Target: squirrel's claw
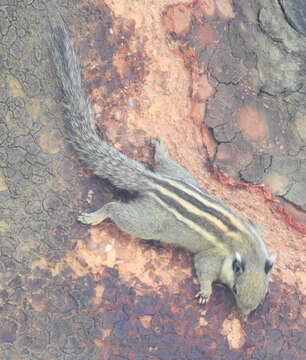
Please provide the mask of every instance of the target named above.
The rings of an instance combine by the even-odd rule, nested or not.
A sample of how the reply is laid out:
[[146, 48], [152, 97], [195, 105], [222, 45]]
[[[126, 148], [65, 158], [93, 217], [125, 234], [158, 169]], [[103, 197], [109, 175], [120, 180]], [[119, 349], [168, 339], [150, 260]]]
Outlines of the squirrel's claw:
[[194, 297], [198, 299], [198, 303], [201, 305], [205, 305], [208, 301], [210, 297], [210, 294], [208, 294], [204, 291], [202, 290], [198, 292]]

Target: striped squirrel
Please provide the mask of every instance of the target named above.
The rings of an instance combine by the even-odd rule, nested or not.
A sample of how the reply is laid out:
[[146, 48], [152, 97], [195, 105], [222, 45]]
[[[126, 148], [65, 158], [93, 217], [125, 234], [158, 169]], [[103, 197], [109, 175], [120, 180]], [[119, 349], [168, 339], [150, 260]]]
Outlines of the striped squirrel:
[[142, 239], [152, 239], [181, 246], [193, 253], [196, 273], [200, 283], [200, 290], [196, 295], [200, 304], [205, 304], [212, 293], [212, 283], [218, 281], [228, 286], [232, 291], [241, 312], [246, 315], [257, 307], [264, 299], [267, 291], [269, 276], [275, 257], [268, 256], [266, 248], [255, 227], [249, 222], [236, 214], [221, 202], [212, 198], [202, 191], [196, 181], [184, 168], [169, 157], [162, 141], [158, 138], [152, 141], [155, 146], [155, 168], [152, 172], [141, 163], [126, 156], [109, 145], [98, 136], [93, 121], [93, 112], [89, 101], [82, 87], [80, 66], [66, 27], [63, 23], [52, 28], [50, 39], [50, 50], [65, 97], [64, 109], [66, 130], [74, 149], [80, 158], [94, 174], [111, 182], [117, 188], [138, 194], [134, 199], [127, 202], [112, 201], [93, 213], [84, 213], [77, 218], [84, 224], [96, 225], [107, 218], [112, 220], [119, 228]]

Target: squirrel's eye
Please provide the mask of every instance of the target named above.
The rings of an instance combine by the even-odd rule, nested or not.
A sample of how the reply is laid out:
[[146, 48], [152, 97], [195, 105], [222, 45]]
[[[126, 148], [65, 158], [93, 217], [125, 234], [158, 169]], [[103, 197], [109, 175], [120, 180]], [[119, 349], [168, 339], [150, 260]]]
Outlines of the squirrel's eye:
[[237, 289], [236, 285], [233, 285], [232, 290], [235, 295], [237, 295]]
[[244, 272], [245, 268], [244, 262], [240, 261], [236, 259], [235, 259], [232, 264], [232, 267], [234, 272], [236, 276], [238, 276], [242, 274]]

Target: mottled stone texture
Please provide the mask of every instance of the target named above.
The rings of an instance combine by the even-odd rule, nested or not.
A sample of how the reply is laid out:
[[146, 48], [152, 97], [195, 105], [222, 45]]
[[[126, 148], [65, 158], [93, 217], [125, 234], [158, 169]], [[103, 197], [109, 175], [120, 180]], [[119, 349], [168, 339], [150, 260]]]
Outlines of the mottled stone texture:
[[[215, 90], [214, 95], [201, 100], [206, 102], [204, 122], [213, 135], [216, 145], [210, 157], [215, 168], [239, 181], [255, 184], [265, 184], [276, 195], [281, 197], [302, 210], [306, 210], [306, 159], [305, 155], [306, 143], [306, 47], [305, 27], [306, 8], [304, 0], [282, 1], [273, 0], [269, 1], [254, 0], [256, 1], [233, 1], [233, 7], [230, 11], [230, 1], [218, 1], [198, 2], [193, 8], [192, 15], [195, 19], [184, 33], [176, 31], [177, 26], [171, 16], [176, 16], [173, 9], [168, 11], [166, 17], [170, 18], [167, 23], [169, 33], [184, 44], [195, 48], [197, 58], [200, 62], [201, 70]], [[306, 216], [301, 215], [299, 219], [306, 224]], [[290, 212], [289, 203], [286, 209]]]
[[[203, 147], [197, 141], [196, 151], [189, 152], [195, 142], [187, 129], [200, 127], [204, 121], [211, 131], [204, 134], [212, 162], [235, 178], [255, 183], [266, 182], [279, 195], [304, 208], [306, 160], [304, 53], [305, 17], [299, 15], [304, 1], [244, 1], [232, 3], [226, 0], [203, 1], [166, 8], [172, 1], [107, 1], [108, 6], [101, 1], [28, 1], [0, 0], [0, 360], [114, 360], [291, 359], [303, 359], [305, 355], [305, 279], [303, 265], [303, 238], [284, 225], [264, 202], [261, 196], [253, 197], [246, 192], [230, 192], [212, 180], [203, 168]], [[84, 171], [65, 138], [61, 107], [62, 97], [47, 48], [48, 20], [54, 21], [56, 11], [60, 13], [71, 30], [85, 70], [85, 85], [95, 101], [100, 132], [115, 135], [112, 139], [124, 152], [134, 155], [136, 151], [128, 138], [135, 136], [138, 148], [145, 148], [138, 158], [148, 158], [150, 135], [142, 127], [146, 114], [137, 101], [156, 115], [146, 128], [165, 129], [173, 144], [178, 143], [174, 134], [183, 132], [186, 144], [181, 141], [176, 145], [185, 156], [185, 165], [200, 164], [195, 174], [206, 174], [207, 190], [233, 203], [236, 208], [267, 219], [266, 238], [274, 249], [282, 248], [268, 298], [246, 321], [237, 313], [232, 296], [226, 289], [217, 286], [207, 307], [198, 306], [193, 298], [198, 289], [191, 267], [191, 257], [181, 249], [164, 248], [137, 241], [122, 233], [110, 223], [89, 229], [76, 223], [76, 215], [83, 209], [95, 210], [113, 196], [107, 185]], [[154, 68], [155, 81], [172, 100], [174, 109], [190, 95], [193, 102], [190, 118], [178, 119], [175, 124], [165, 108], [159, 108], [160, 94], [150, 97], [155, 88], [143, 86], [151, 79], [147, 69], [153, 64], [143, 49], [147, 36], [161, 26], [163, 10], [165, 30], [180, 44], [186, 65], [191, 74], [191, 88], [186, 87], [186, 98], [177, 100], [177, 93], [169, 90], [167, 67]], [[197, 73], [191, 59], [200, 65]], [[190, 123], [201, 114], [200, 123]], [[144, 20], [153, 18], [150, 28]], [[160, 54], [157, 45], [152, 53]]]

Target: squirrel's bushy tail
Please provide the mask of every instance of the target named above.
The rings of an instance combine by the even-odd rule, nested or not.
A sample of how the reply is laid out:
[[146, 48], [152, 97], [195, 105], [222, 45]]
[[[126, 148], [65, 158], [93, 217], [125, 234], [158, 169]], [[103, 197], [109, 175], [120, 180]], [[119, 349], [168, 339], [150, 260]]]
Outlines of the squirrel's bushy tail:
[[148, 188], [148, 178], [145, 176], [151, 173], [141, 163], [129, 158], [109, 145], [98, 136], [93, 121], [93, 114], [90, 102], [82, 87], [81, 74], [79, 63], [66, 27], [63, 22], [52, 29], [50, 49], [53, 59], [62, 87], [65, 97], [65, 125], [67, 133], [74, 148], [80, 158], [94, 174], [108, 180], [115, 186], [119, 188], [134, 191], [140, 191]]

